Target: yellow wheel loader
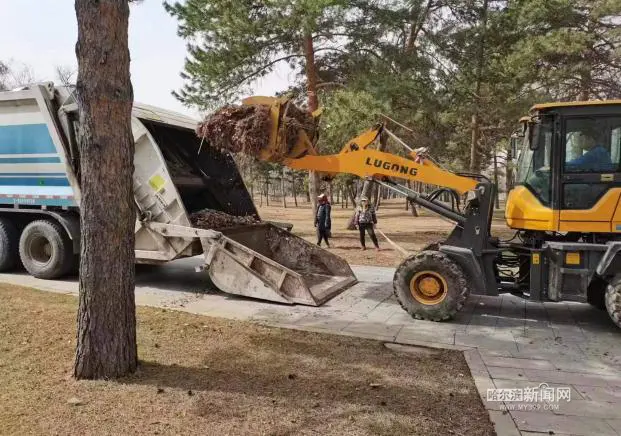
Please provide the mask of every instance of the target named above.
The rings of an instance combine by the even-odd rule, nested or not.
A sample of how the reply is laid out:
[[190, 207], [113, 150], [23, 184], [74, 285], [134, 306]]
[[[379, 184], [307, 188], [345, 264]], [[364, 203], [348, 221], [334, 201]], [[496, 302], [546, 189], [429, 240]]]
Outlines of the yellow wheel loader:
[[[469, 294], [493, 295], [511, 293], [532, 301], [568, 301], [587, 302], [607, 310], [612, 320], [621, 328], [621, 100], [541, 104], [533, 107], [529, 116], [522, 119], [521, 139], [515, 188], [508, 195], [505, 214], [507, 225], [517, 231], [511, 241], [501, 241], [490, 233], [496, 185], [482, 175], [449, 172], [437, 164], [422, 149], [414, 150], [381, 124], [348, 142], [337, 155], [318, 155], [312, 139], [317, 134], [301, 135], [295, 147], [286, 146], [285, 135], [287, 99], [254, 98], [247, 100], [247, 104], [267, 104], [271, 106], [274, 127], [270, 143], [260, 158], [281, 162], [292, 169], [317, 171], [328, 175], [347, 173], [368, 178], [407, 197], [409, 201], [428, 209], [455, 223], [455, 227], [445, 240], [407, 258], [399, 265], [394, 276], [394, 291], [403, 308], [414, 317], [437, 321], [450, 319], [462, 308]], [[377, 151], [371, 146], [383, 131], [408, 149], [408, 157]], [[424, 195], [396, 183], [399, 178], [440, 186], [437, 191]], [[454, 200], [450, 205], [440, 200], [440, 194], [448, 193]], [[459, 209], [459, 196], [467, 194], [464, 209]]]

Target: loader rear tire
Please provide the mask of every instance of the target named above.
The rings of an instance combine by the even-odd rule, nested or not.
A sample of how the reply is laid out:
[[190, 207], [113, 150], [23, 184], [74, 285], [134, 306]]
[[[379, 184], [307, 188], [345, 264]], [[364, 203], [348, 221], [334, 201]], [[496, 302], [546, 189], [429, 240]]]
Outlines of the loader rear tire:
[[8, 218], [0, 218], [0, 272], [10, 271], [17, 266], [19, 259], [19, 231], [15, 225]]
[[617, 326], [621, 328], [621, 273], [612, 280], [606, 290], [605, 299], [605, 303], [606, 309], [611, 319]]
[[71, 241], [62, 227], [53, 221], [45, 220], [38, 221], [33, 221], [24, 228], [19, 244], [19, 251], [20, 257], [25, 268], [33, 277], [44, 279], [52, 279], [59, 278], [67, 274], [73, 265], [74, 256]]
[[467, 277], [460, 266], [443, 253], [436, 251], [423, 251], [409, 257], [397, 268], [393, 281], [393, 290], [401, 306], [414, 318], [435, 321], [441, 321], [451, 319], [463, 306], [470, 292]]

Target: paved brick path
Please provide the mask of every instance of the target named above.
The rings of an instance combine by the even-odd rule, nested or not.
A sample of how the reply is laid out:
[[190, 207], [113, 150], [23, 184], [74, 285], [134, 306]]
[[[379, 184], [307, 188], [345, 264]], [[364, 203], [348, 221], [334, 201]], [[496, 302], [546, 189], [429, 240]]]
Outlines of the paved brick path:
[[[169, 308], [213, 316], [256, 321], [276, 326], [371, 338], [390, 343], [460, 349], [464, 351], [476, 384], [500, 435], [621, 435], [621, 332], [609, 321], [606, 313], [581, 304], [561, 303], [534, 304], [509, 295], [497, 298], [472, 296], [455, 320], [449, 323], [435, 323], [412, 319], [401, 309], [392, 294], [391, 285], [393, 270], [389, 268], [369, 267], [354, 268], [360, 283], [319, 308], [279, 305], [242, 299], [210, 291], [197, 293], [205, 288], [204, 276], [193, 272], [198, 259], [190, 259], [162, 267], [144, 268], [139, 272], [136, 293], [137, 304]], [[570, 388], [571, 401], [531, 402], [487, 401], [488, 389], [511, 389], [513, 393], [531, 393], [543, 382], [557, 394], [557, 388]], [[55, 292], [75, 294], [78, 290], [76, 281], [42, 281], [23, 275], [0, 274], [0, 281], [34, 287]]]

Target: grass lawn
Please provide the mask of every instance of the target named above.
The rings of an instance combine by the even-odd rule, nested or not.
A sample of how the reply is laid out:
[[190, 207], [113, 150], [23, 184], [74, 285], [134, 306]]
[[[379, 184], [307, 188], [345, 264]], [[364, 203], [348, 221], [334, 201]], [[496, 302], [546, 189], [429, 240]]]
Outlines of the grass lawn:
[[494, 435], [493, 427], [480, 400], [462, 354], [454, 351], [423, 350], [415, 354], [395, 353], [378, 342], [353, 338], [293, 331], [151, 308], [138, 308], [138, 330], [140, 369], [137, 374], [119, 381], [76, 382], [71, 376], [75, 339], [77, 300], [71, 297], [0, 284], [0, 434], [93, 435], [109, 434], [292, 435]]
[[[431, 213], [419, 208], [420, 217], [413, 217], [409, 211], [405, 211], [404, 200], [389, 200], [383, 202], [377, 213], [378, 221], [377, 228], [385, 233], [387, 237], [404, 249], [413, 252], [418, 251], [428, 244], [444, 239], [454, 227], [453, 223], [446, 221]], [[333, 238], [331, 251], [344, 259], [353, 265], [397, 266], [403, 259], [402, 253], [394, 248], [377, 232], [378, 239], [382, 250], [378, 252], [372, 249], [360, 252], [359, 232], [347, 230], [347, 225], [353, 213], [353, 209], [344, 209], [339, 205], [332, 205], [332, 230]], [[294, 207], [292, 200], [287, 208], [282, 207], [282, 202], [278, 203], [271, 201], [269, 206], [258, 207], [261, 219], [293, 223], [293, 233], [316, 244], [315, 230], [309, 204], [300, 201], [298, 209]], [[492, 226], [494, 236], [510, 238], [515, 232], [505, 226], [504, 219], [494, 219]], [[371, 249], [373, 246], [367, 234], [366, 246]], [[255, 204], [259, 204], [255, 198]]]

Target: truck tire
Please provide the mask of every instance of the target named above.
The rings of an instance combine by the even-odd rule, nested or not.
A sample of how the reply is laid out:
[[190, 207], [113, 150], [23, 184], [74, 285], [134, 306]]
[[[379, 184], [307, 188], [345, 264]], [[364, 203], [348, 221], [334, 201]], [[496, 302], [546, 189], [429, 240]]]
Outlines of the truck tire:
[[41, 220], [32, 222], [26, 226], [22, 233], [19, 244], [19, 251], [20, 257], [25, 268], [33, 277], [44, 279], [53, 279], [61, 277], [68, 273], [72, 267], [74, 258], [72, 244], [68, 236], [62, 227], [58, 224], [52, 221], [46, 220]]
[[16, 226], [7, 218], [0, 218], [0, 272], [9, 271], [16, 267], [19, 259], [19, 232]]
[[621, 274], [617, 274], [614, 278], [610, 283], [606, 290], [605, 299], [605, 303], [606, 309], [609, 315], [612, 320], [617, 326], [621, 328]]
[[407, 258], [396, 270], [393, 281], [393, 290], [401, 306], [414, 318], [435, 321], [441, 321], [451, 319], [463, 306], [470, 292], [467, 277], [460, 266], [443, 253], [436, 251], [423, 251]]

